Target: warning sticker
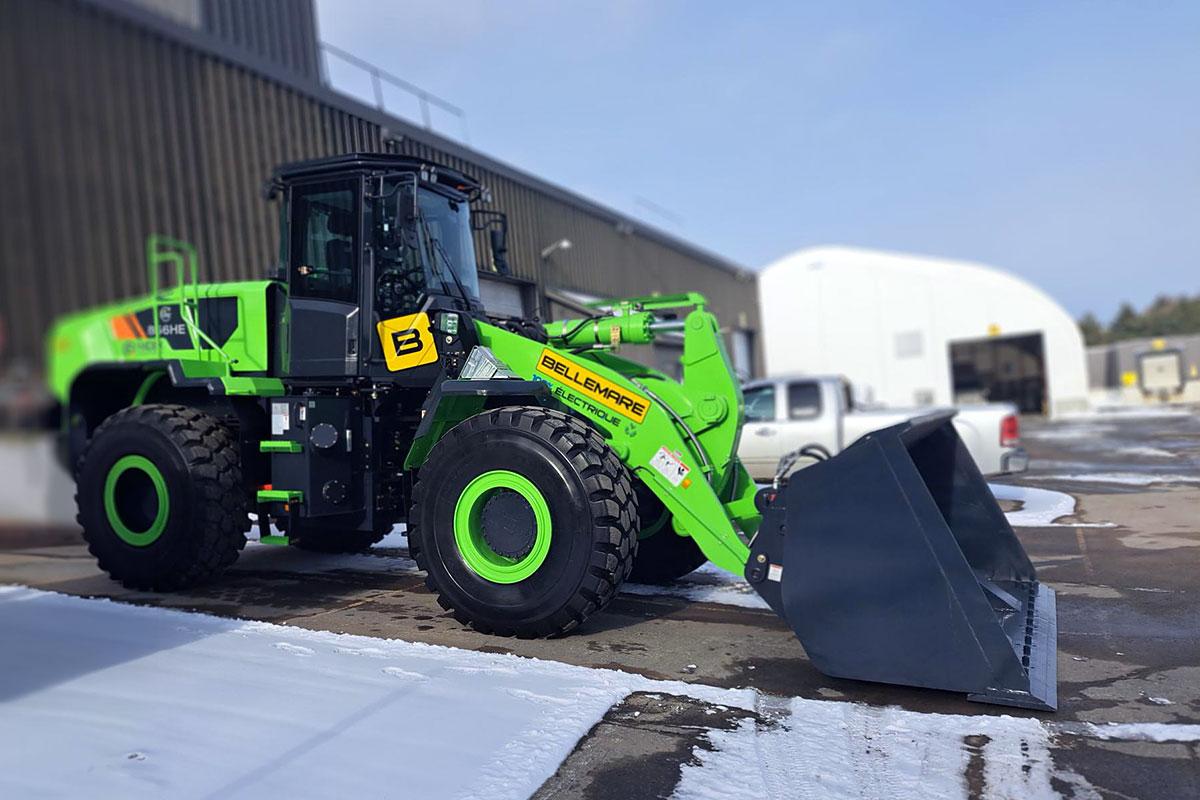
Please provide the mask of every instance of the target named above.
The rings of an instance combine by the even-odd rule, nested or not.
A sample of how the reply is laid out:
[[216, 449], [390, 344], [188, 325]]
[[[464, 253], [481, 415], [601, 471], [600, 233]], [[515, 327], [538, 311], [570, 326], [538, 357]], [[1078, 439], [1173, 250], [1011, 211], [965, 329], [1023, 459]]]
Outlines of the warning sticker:
[[272, 436], [278, 436], [284, 434], [289, 430], [290, 424], [289, 404], [285, 403], [271, 403], [271, 410]]
[[690, 471], [689, 467], [683, 462], [679, 456], [671, 452], [665, 447], [661, 447], [650, 461], [650, 466], [660, 473], [664, 478], [674, 486], [679, 486], [685, 479]]
[[768, 580], [776, 582], [780, 582], [782, 579], [783, 566], [779, 564], [771, 564], [768, 569]]

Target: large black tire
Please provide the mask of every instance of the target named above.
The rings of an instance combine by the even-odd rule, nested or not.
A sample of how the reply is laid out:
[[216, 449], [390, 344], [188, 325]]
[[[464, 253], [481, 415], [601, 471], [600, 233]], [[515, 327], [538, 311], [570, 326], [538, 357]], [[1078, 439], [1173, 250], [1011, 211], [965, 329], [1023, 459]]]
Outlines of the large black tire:
[[[288, 543], [298, 549], [311, 552], [330, 554], [357, 553], [366, 551], [382, 540], [391, 529], [390, 525], [382, 526], [373, 531], [351, 531], [340, 529], [316, 527], [306, 523], [297, 531], [288, 531]], [[277, 522], [277, 527], [284, 529], [288, 524], [281, 525]]]
[[243, 482], [238, 446], [228, 428], [209, 415], [181, 405], [145, 405], [117, 411], [97, 428], [78, 465], [76, 503], [83, 536], [101, 569], [130, 589], [157, 591], [174, 591], [213, 578], [237, 560], [250, 525], [248, 491]]
[[692, 538], [677, 535], [672, 528], [669, 513], [663, 504], [640, 480], [635, 487], [640, 515], [644, 526], [640, 536], [638, 551], [630, 576], [631, 581], [649, 584], [664, 584], [669, 583], [692, 572], [708, 560]]
[[[585, 423], [560, 412], [537, 407], [508, 407], [483, 412], [457, 425], [439, 441], [420, 470], [414, 493], [409, 532], [410, 554], [427, 574], [426, 585], [437, 594], [438, 602], [460, 621], [484, 633], [528, 638], [558, 635], [575, 628], [610, 602], [633, 565], [637, 544], [638, 514], [629, 472], [599, 434]], [[550, 521], [549, 543], [544, 560], [531, 575], [513, 583], [496, 583], [469, 566], [455, 536], [455, 510], [475, 479], [502, 471], [518, 474], [531, 483], [544, 500]], [[484, 503], [483, 515], [494, 501], [501, 508], [493, 522], [507, 536], [509, 521], [523, 518], [511, 506], [503, 488]]]

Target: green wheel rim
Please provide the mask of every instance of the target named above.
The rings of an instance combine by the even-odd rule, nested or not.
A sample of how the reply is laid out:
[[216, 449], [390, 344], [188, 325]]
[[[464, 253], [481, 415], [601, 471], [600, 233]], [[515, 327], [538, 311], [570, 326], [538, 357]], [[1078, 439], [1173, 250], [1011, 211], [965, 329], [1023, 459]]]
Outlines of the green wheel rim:
[[[121, 540], [133, 546], [142, 547], [149, 545], [158, 539], [166, 528], [170, 510], [169, 496], [165, 480], [157, 467], [147, 458], [137, 455], [126, 455], [118, 460], [110, 469], [104, 484], [104, 505], [107, 519], [113, 530]], [[131, 509], [122, 507], [118, 494], [121, 481], [129, 472], [140, 472], [147, 478], [153, 491], [156, 507], [152, 521], [141, 531], [132, 528], [127, 517]]]
[[[530, 480], [519, 474], [508, 470], [492, 470], [477, 476], [463, 490], [454, 508], [454, 533], [456, 545], [466, 565], [479, 576], [491, 582], [501, 584], [515, 584], [535, 574], [547, 557], [551, 541], [551, 516], [549, 506], [539, 490]], [[516, 492], [527, 502], [533, 511], [536, 525], [534, 543], [529, 553], [518, 560], [495, 552], [484, 538], [480, 518], [483, 506], [490, 497], [501, 489]]]
[[666, 527], [671, 518], [670, 511], [664, 508], [658, 519], [647, 527], [641, 529], [638, 534], [638, 539], [643, 540], [648, 539], [657, 534]]

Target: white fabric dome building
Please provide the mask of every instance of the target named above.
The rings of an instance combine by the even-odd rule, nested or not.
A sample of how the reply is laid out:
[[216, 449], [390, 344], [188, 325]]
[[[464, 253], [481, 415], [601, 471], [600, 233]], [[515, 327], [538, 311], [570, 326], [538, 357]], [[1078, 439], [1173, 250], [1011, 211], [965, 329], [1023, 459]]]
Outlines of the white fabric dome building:
[[853, 381], [859, 398], [894, 406], [962, 404], [1007, 401], [1016, 403], [1023, 412], [1055, 415], [1087, 409], [1086, 359], [1081, 335], [1073, 318], [1045, 293], [1018, 277], [981, 264], [841, 247], [819, 247], [798, 251], [766, 267], [758, 276], [765, 362], [768, 375], [837, 373]]

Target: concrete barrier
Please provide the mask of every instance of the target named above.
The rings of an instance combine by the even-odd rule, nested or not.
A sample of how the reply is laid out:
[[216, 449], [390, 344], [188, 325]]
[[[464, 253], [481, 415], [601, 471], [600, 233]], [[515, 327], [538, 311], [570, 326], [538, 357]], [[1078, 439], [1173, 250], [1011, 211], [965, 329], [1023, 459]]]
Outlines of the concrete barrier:
[[55, 438], [51, 433], [21, 434], [12, 433], [0, 435], [0, 523], [34, 524], [56, 527], [75, 527], [74, 482], [59, 464], [54, 452]]

